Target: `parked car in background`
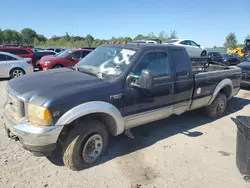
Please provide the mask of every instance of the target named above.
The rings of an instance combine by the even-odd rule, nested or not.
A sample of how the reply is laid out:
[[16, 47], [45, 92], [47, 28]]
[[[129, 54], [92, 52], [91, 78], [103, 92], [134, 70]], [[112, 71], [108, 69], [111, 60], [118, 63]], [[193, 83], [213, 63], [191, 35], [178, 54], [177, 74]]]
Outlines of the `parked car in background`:
[[163, 42], [161, 40], [157, 39], [149, 39], [147, 40], [135, 40], [131, 43], [149, 43], [156, 44], [160, 44]]
[[223, 57], [223, 64], [225, 64], [229, 66], [236, 65], [240, 63], [240, 58], [235, 54], [224, 54], [222, 55]]
[[217, 62], [222, 63], [223, 61], [223, 57], [221, 53], [217, 52], [209, 52], [208, 55], [209, 59], [210, 57], [213, 62]]
[[32, 73], [33, 71], [33, 66], [28, 63], [28, 62], [32, 59], [28, 58], [25, 59], [10, 53], [0, 51], [0, 78], [13, 78], [18, 77], [22, 75]]
[[92, 51], [91, 49], [68, 49], [70, 50], [66, 50], [59, 53], [54, 56], [45, 56], [43, 57], [37, 62], [36, 67], [40, 69], [41, 70], [46, 70], [54, 68], [68, 67], [72, 67], [79, 62], [79, 60], [86, 56], [86, 55]]
[[184, 47], [187, 51], [189, 56], [194, 57], [207, 56], [207, 51], [205, 47], [203, 47], [199, 44], [198, 44], [192, 40], [186, 39], [173, 39], [163, 42], [163, 44], [171, 44]]
[[64, 48], [49, 48], [45, 50], [48, 50], [53, 51], [57, 53], [61, 52], [65, 50]]
[[249, 88], [250, 84], [250, 55], [249, 55], [245, 57], [245, 61], [237, 65], [239, 67], [242, 69], [242, 78], [241, 85], [244, 86], [248, 86]]
[[30, 62], [33, 66], [35, 63], [35, 55], [33, 51], [29, 48], [23, 47], [13, 47], [3, 46], [5, 47], [0, 47], [0, 51], [6, 52], [19, 56], [23, 58], [30, 58], [31, 60]]
[[40, 60], [42, 57], [47, 56], [55, 56], [57, 53], [53, 51], [45, 50], [42, 50], [34, 52], [36, 61]]

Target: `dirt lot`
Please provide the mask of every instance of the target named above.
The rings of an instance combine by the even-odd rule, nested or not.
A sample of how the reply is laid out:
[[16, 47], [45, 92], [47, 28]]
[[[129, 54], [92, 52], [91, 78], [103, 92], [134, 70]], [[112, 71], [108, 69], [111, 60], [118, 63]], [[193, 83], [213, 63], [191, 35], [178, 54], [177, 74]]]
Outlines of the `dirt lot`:
[[[0, 119], [0, 186], [5, 188], [12, 187], [38, 188], [43, 187], [79, 187], [118, 188], [122, 187], [129, 188], [145, 187], [164, 188], [201, 188], [217, 188], [241, 188], [250, 187], [250, 185], [244, 182], [235, 165], [236, 145], [236, 127], [230, 118], [239, 115], [245, 115], [249, 114], [250, 106], [250, 91], [245, 90], [241, 90], [237, 97], [233, 98], [230, 102], [227, 111], [227, 115], [220, 119], [213, 121], [204, 117], [197, 112], [190, 112], [180, 116], [171, 117], [169, 119], [146, 125], [132, 130], [136, 137], [134, 140], [121, 136], [111, 139], [109, 148], [106, 155], [99, 165], [83, 171], [77, 172], [72, 171], [63, 166], [60, 158], [57, 154], [49, 160], [46, 158], [38, 158], [18, 146], [16, 142], [8, 139], [5, 134], [2, 124], [4, 123]], [[4, 96], [3, 88], [6, 81], [0, 82], [0, 103], [2, 103]]]

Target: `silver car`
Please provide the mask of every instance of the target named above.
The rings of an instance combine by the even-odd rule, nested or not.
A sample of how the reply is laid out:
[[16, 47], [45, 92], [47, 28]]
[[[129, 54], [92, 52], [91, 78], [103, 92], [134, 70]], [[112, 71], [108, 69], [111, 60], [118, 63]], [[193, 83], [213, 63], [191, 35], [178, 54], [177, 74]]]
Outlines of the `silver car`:
[[18, 77], [22, 75], [32, 73], [33, 71], [33, 66], [28, 63], [29, 62], [32, 60], [29, 58], [23, 58], [10, 53], [0, 51], [0, 78], [13, 78]]

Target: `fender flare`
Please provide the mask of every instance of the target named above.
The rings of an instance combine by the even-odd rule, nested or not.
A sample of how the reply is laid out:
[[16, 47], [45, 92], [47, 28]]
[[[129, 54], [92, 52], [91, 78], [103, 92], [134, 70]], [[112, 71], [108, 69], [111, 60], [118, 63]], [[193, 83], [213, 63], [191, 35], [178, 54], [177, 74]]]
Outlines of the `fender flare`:
[[56, 123], [55, 125], [58, 126], [63, 126], [71, 123], [75, 120], [86, 115], [92, 114], [95, 113], [103, 113], [111, 116], [115, 121], [115, 125], [116, 131], [114, 134], [114, 135], [118, 135], [122, 133], [124, 130], [124, 120], [121, 114], [117, 108], [111, 104], [107, 102], [99, 101], [93, 101], [91, 102], [87, 102], [74, 107], [62, 115]]
[[231, 90], [231, 92], [229, 96], [227, 98], [228, 100], [232, 97], [233, 85], [231, 80], [227, 78], [225, 79], [223, 79], [216, 87], [212, 95], [212, 96], [211, 100], [210, 100], [208, 105], [210, 105], [214, 100], [218, 94], [221, 90], [222, 89], [225, 87], [230, 86]]

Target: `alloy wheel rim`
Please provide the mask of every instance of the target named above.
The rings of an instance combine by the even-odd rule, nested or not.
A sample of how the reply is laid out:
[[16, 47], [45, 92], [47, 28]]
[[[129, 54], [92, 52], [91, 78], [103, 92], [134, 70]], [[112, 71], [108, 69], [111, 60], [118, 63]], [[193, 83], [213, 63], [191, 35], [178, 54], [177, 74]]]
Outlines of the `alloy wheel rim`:
[[12, 73], [14, 78], [17, 77], [21, 76], [22, 74], [23, 76], [23, 72], [20, 70], [14, 70], [13, 73]]

